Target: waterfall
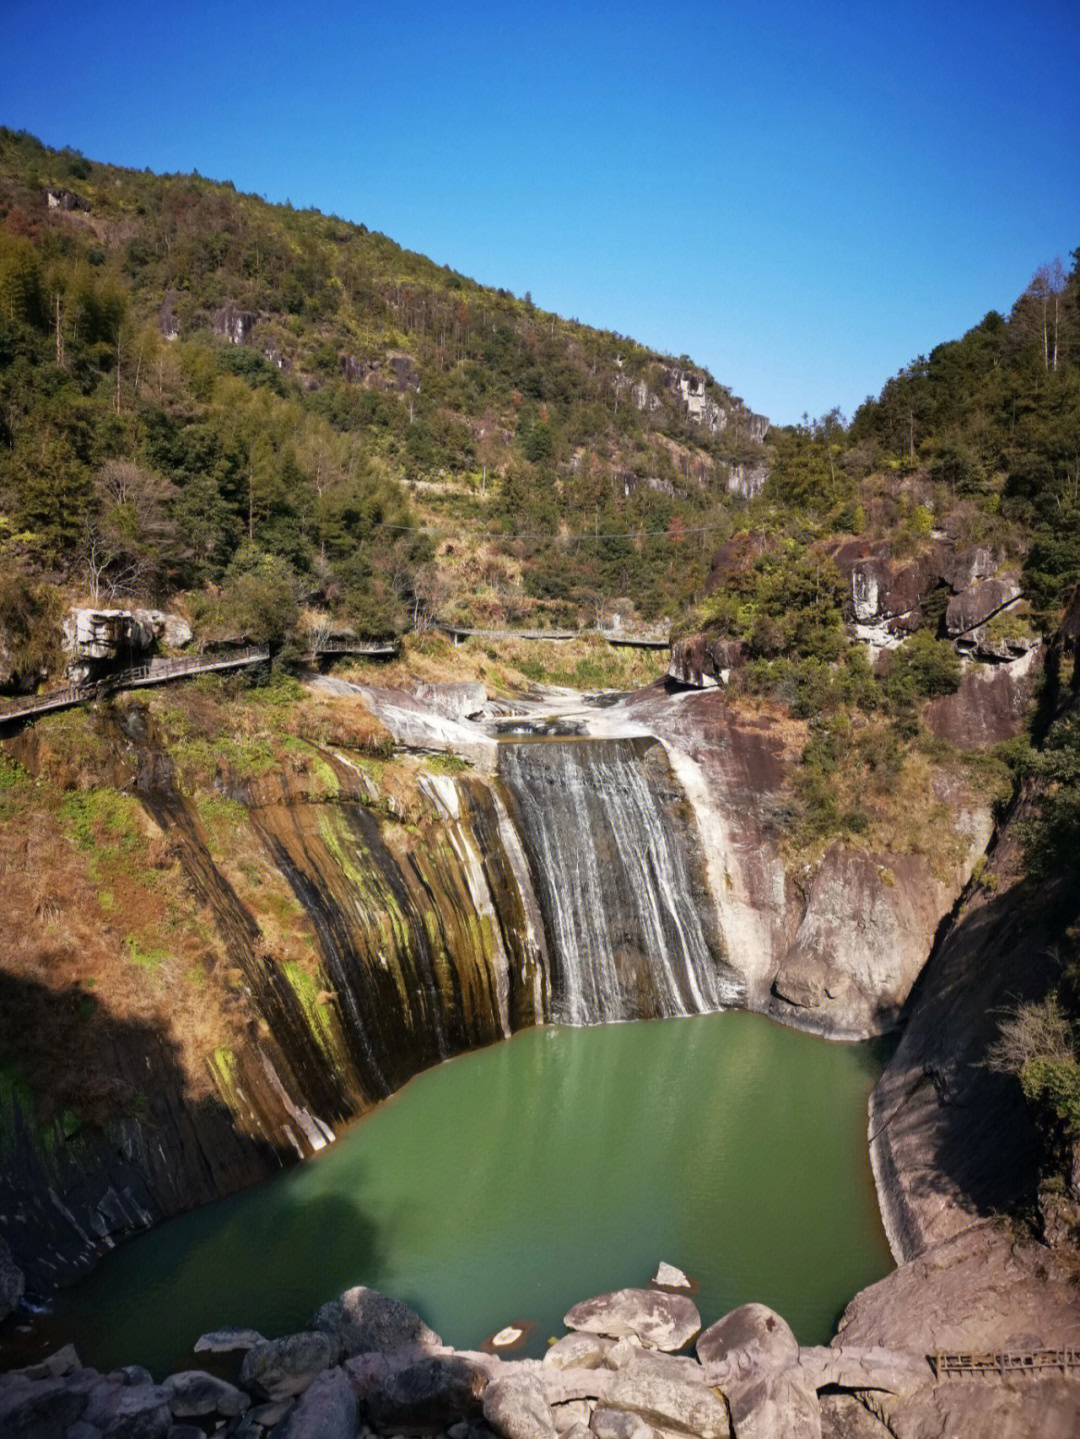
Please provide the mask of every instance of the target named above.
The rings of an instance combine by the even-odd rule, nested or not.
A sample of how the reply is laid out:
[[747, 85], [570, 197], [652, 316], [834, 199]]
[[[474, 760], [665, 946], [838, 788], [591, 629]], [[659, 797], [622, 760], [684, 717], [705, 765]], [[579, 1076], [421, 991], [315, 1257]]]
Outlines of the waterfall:
[[575, 1025], [714, 1011], [736, 1000], [741, 992], [735, 976], [722, 961], [694, 818], [659, 742], [644, 737], [627, 739], [528, 740], [501, 744], [498, 770], [528, 857], [548, 934], [550, 954], [550, 1019]]

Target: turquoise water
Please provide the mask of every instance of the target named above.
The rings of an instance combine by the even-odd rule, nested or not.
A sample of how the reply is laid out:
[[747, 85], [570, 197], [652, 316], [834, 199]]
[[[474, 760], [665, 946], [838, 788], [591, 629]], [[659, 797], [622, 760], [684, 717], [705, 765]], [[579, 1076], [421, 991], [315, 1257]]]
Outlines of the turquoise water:
[[321, 1157], [259, 1188], [182, 1217], [118, 1249], [86, 1282], [58, 1298], [56, 1322], [91, 1365], [143, 1362], [158, 1375], [191, 1364], [191, 1346], [200, 1332], [235, 1323], [275, 1335], [301, 1327], [320, 1303], [361, 1282], [411, 1303], [448, 1343], [471, 1348], [511, 1321], [532, 1320], [531, 1352], [539, 1353], [571, 1303], [607, 1289], [646, 1283], [661, 1258], [684, 1269], [699, 1285], [697, 1300], [706, 1324], [751, 1298], [779, 1309], [803, 1343], [825, 1342], [848, 1298], [891, 1268], [865, 1155], [866, 1099], [879, 1070], [869, 1047], [825, 1043], [745, 1013], [592, 1028], [536, 1030], [428, 1071], [354, 1127]]

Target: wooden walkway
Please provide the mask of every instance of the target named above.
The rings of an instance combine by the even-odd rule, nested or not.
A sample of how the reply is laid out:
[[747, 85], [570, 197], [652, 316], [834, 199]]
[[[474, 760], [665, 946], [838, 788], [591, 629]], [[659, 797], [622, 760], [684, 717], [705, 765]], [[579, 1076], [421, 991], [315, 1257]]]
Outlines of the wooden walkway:
[[252, 666], [269, 660], [269, 650], [265, 647], [249, 647], [226, 656], [193, 656], [157, 661], [116, 672], [91, 682], [31, 696], [5, 704], [0, 710], [0, 724], [13, 721], [95, 700], [118, 690], [155, 685], [186, 676]]
[[437, 621], [437, 627], [452, 638], [456, 645], [471, 637], [491, 641], [511, 641], [564, 642], [578, 638], [595, 636], [603, 639], [611, 645], [644, 648], [667, 649], [670, 642], [668, 638], [642, 632], [612, 630], [596, 627], [579, 630], [520, 630], [471, 628], [444, 621]]
[[974, 1377], [1003, 1378], [1018, 1374], [1045, 1376], [1080, 1374], [1080, 1349], [1045, 1350], [1019, 1352], [983, 1353], [941, 1352], [930, 1355], [929, 1359], [937, 1379]]
[[324, 655], [357, 655], [379, 657], [395, 657], [400, 651], [400, 639], [390, 639], [371, 641], [332, 637], [313, 643], [309, 635], [306, 648], [302, 648], [302, 656], [305, 660], [314, 659]]

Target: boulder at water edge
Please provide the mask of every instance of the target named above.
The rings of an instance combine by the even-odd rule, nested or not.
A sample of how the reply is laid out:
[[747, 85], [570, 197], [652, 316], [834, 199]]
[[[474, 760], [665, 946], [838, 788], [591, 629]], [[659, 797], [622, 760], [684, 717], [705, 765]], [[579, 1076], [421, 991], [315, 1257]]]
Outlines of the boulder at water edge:
[[368, 1352], [389, 1352], [404, 1345], [440, 1346], [442, 1341], [422, 1320], [419, 1315], [405, 1304], [362, 1286], [358, 1286], [347, 1291], [338, 1299], [322, 1305], [311, 1322], [310, 1328], [328, 1335], [339, 1342], [345, 1355], [351, 1357]]
[[566, 1315], [563, 1321], [567, 1328], [617, 1339], [627, 1336], [636, 1338], [649, 1347], [671, 1352], [681, 1349], [701, 1331], [701, 1319], [695, 1305], [685, 1296], [647, 1289], [625, 1289], [589, 1299], [573, 1307]]

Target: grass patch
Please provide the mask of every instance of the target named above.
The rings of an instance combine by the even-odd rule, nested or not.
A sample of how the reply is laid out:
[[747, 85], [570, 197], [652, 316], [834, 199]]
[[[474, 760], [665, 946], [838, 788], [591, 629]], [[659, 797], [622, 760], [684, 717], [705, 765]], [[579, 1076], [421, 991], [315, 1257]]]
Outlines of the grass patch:
[[65, 831], [78, 848], [89, 855], [115, 852], [130, 855], [137, 849], [141, 836], [137, 803], [131, 797], [107, 787], [84, 791], [75, 791], [67, 795], [59, 806], [59, 815]]

